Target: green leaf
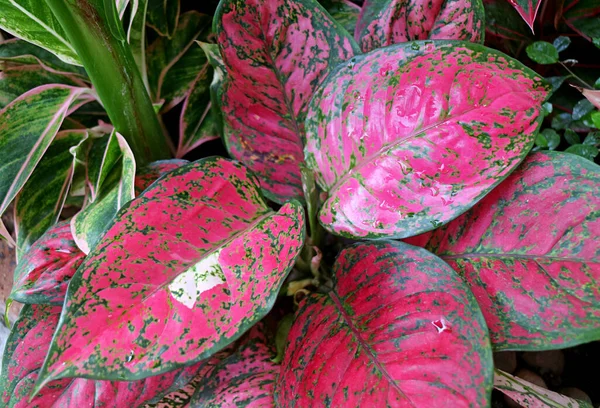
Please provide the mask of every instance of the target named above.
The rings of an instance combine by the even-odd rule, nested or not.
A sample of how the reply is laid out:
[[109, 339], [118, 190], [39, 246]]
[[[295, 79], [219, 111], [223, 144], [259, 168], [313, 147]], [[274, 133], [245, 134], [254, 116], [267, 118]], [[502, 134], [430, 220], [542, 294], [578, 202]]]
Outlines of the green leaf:
[[81, 65], [77, 53], [74, 48], [67, 39], [66, 35], [45, 0], [0, 0], [0, 9], [2, 12], [0, 19], [0, 28], [12, 34], [17, 37], [37, 45], [51, 52], [64, 61], [71, 64]]
[[359, 17], [362, 8], [349, 0], [319, 0], [319, 2], [328, 13], [352, 35], [354, 35], [355, 30]]
[[595, 108], [593, 104], [587, 99], [583, 99], [579, 101], [578, 101], [573, 108], [573, 111], [572, 116], [574, 120], [578, 120], [581, 119], [589, 113], [595, 110]]
[[558, 62], [559, 58], [558, 52], [554, 45], [550, 43], [543, 41], [538, 41], [529, 45], [526, 49], [527, 54], [531, 60], [540, 64], [553, 64]]
[[551, 77], [545, 78], [548, 83], [550, 83], [552, 90], [549, 96], [550, 96], [556, 92], [568, 77], [569, 76], [553, 76], [555, 77]]
[[179, 0], [148, 0], [147, 25], [154, 29], [159, 35], [170, 38], [178, 27], [178, 23], [180, 10], [180, 4]]
[[572, 117], [573, 116], [569, 113], [564, 112], [559, 114], [558, 114], [552, 118], [551, 127], [556, 130], [561, 130], [565, 129], [573, 122]]
[[559, 53], [563, 51], [568, 48], [568, 47], [571, 43], [571, 39], [569, 37], [563, 36], [559, 36], [554, 40], [552, 44]]
[[15, 225], [17, 248], [17, 259], [19, 259], [46, 230], [57, 222], [67, 196], [72, 180], [74, 165], [74, 157], [70, 149], [78, 146], [88, 138], [88, 132], [84, 130], [59, 132], [29, 179], [15, 199]]
[[566, 141], [571, 145], [573, 145], [581, 143], [579, 135], [572, 129], [571, 130], [570, 128], [565, 130], [564, 136]]
[[540, 132], [536, 138], [536, 145], [538, 145], [538, 138], [542, 138], [545, 142], [545, 146], [550, 150], [555, 150], [560, 143], [560, 136], [555, 130], [547, 128]]
[[217, 44], [210, 44], [202, 42], [198, 42], [198, 43], [205, 53], [209, 63], [213, 69], [213, 78], [210, 87], [211, 106], [213, 119], [215, 121], [219, 135], [223, 135], [223, 116], [221, 108], [222, 86], [226, 73], [226, 69]]
[[58, 58], [53, 54], [44, 49], [20, 39], [15, 38], [0, 42], [0, 62], [9, 62], [15, 65], [27, 66], [31, 65], [36, 66], [41, 66], [48, 71], [58, 74], [73, 74], [79, 77], [83, 80], [87, 80], [87, 75], [85, 71], [82, 67], [70, 64], [63, 61]]
[[595, 146], [584, 144], [574, 144], [565, 150], [565, 151], [582, 157], [589, 160], [593, 162], [596, 157], [597, 157], [599, 153], [599, 149]]
[[592, 121], [594, 125], [597, 129], [600, 129], [600, 111], [595, 111], [597, 112], [592, 112], [591, 117]]
[[596, 131], [588, 133], [583, 142], [584, 145], [588, 145], [597, 146], [597, 148], [600, 144], [600, 132]]
[[[103, 159], [100, 169], [94, 170], [93, 174], [98, 176], [92, 182], [97, 187], [95, 200], [80, 212], [74, 216], [71, 222], [74, 239], [80, 249], [87, 254], [96, 246], [111, 224], [117, 213], [123, 205], [135, 197], [134, 184], [136, 164], [132, 152], [124, 138], [114, 131], [109, 135], [105, 136], [106, 139], [101, 139], [96, 146], [92, 146], [90, 153], [88, 166], [96, 166], [97, 158], [102, 157]], [[98, 147], [103, 154], [92, 153]], [[108, 170], [112, 165], [112, 170]]]
[[[0, 215], [4, 212], [9, 204], [16, 196], [31, 175], [58, 131], [69, 110], [79, 103], [85, 102], [85, 98], [89, 98], [89, 90], [84, 88], [76, 88], [59, 85], [43, 86], [34, 89], [21, 96], [0, 111], [0, 156], [2, 160], [0, 164]], [[0, 231], [0, 235], [6, 235], [6, 231]]]

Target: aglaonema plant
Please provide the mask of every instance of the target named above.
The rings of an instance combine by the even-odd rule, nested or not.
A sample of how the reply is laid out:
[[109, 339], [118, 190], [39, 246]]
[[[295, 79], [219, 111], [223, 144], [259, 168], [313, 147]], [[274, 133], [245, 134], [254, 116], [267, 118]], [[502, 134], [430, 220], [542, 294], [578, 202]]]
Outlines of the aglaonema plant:
[[[537, 141], [552, 85], [517, 60], [484, 45], [484, 5], [478, 0], [445, 1], [432, 8], [427, 1], [366, 1], [362, 6], [343, 0], [222, 0], [212, 16], [183, 10], [178, 1], [0, 0], [0, 27], [16, 37], [0, 42], [0, 167], [0, 213], [13, 208], [14, 232], [2, 224], [2, 236], [16, 246], [17, 265], [10, 300], [26, 304], [12, 327], [2, 363], [0, 398], [6, 407], [166, 407], [234, 406], [337, 407], [490, 407], [493, 387], [525, 406], [587, 406], [582, 402], [537, 387], [494, 368], [494, 350], [550, 350], [600, 340], [600, 229], [599, 166], [566, 152], [530, 152]], [[230, 157], [210, 156], [188, 161], [207, 142], [221, 137]], [[516, 3], [531, 16], [537, 5]]]

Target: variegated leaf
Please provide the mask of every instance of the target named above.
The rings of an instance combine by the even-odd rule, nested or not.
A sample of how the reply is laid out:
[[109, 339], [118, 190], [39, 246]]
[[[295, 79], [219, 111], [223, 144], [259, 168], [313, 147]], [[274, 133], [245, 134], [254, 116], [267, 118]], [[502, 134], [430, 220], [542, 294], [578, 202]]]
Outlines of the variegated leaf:
[[540, 107], [548, 92], [543, 79], [520, 63], [492, 50], [476, 44], [446, 41], [422, 41], [387, 47], [355, 58], [351, 63], [341, 65], [318, 90], [311, 103], [306, 122], [307, 144], [305, 153], [308, 166], [316, 172], [317, 181], [328, 196], [318, 215], [322, 225], [331, 232], [348, 237], [407, 237], [431, 230], [453, 219], [474, 205], [514, 170], [531, 148], [542, 117]]
[[159, 178], [164, 175], [188, 163], [189, 161], [178, 159], [158, 161], [145, 166], [138, 171], [135, 178], [135, 195], [138, 196], [147, 188]]
[[295, 321], [288, 336], [288, 345], [276, 387], [276, 402], [280, 407], [306, 407], [321, 406], [344, 407], [489, 407], [493, 373], [492, 354], [485, 322], [474, 297], [456, 273], [440, 259], [424, 250], [402, 243], [381, 240], [371, 244], [359, 244], [345, 250], [338, 256], [333, 273], [333, 288], [328, 295], [310, 295], [302, 301]]
[[114, 223], [101, 242], [88, 256], [71, 281], [63, 313], [38, 385], [38, 389], [51, 380], [72, 376], [93, 376], [97, 378], [135, 380], [166, 372], [208, 357], [237, 339], [270, 310], [281, 286], [303, 245], [304, 235], [303, 207], [297, 202], [286, 203], [277, 213], [270, 209], [260, 195], [255, 179], [240, 163], [221, 158], [208, 158], [186, 165], [169, 173], [153, 184], [121, 210]]
[[264, 193], [271, 199], [280, 203], [290, 198], [302, 196], [300, 170], [299, 166], [303, 161], [304, 122], [309, 102], [315, 90], [335, 65], [352, 57], [357, 50], [357, 46], [352, 39], [321, 7], [315, 0], [225, 0], [220, 3], [215, 16], [215, 26], [220, 50], [226, 69], [226, 74], [223, 84], [222, 104], [225, 142], [231, 155], [245, 164], [259, 177]]
[[600, 4], [595, 0], [566, 0], [564, 4], [564, 11], [563, 19], [568, 26], [580, 35], [590, 41], [600, 39], [600, 24], [597, 22], [600, 17]]
[[531, 29], [532, 33], [534, 32], [534, 22], [539, 8], [543, 0], [505, 0], [516, 9], [519, 14]]
[[468, 282], [479, 303], [487, 322], [493, 346], [498, 350], [538, 350], [568, 347], [600, 339], [600, 198], [597, 193], [600, 186], [600, 167], [584, 159], [569, 154], [549, 152], [533, 154], [509, 177], [471, 210], [444, 227], [428, 234], [412, 238], [408, 242], [424, 247], [440, 256]]
[[148, 0], [147, 25], [153, 28], [159, 35], [171, 38], [178, 27], [180, 16], [180, 0]]
[[72, 236], [69, 221], [63, 221], [50, 228], [31, 247], [20, 260], [14, 273], [14, 283], [9, 298], [25, 304], [47, 304], [62, 305], [69, 281], [85, 257], [85, 254], [78, 249]]
[[88, 138], [88, 132], [83, 130], [59, 132], [28, 180], [16, 198], [14, 206], [15, 210], [15, 229], [17, 248], [17, 259], [20, 259], [22, 254], [50, 227], [56, 223], [63, 208], [72, 181], [74, 166], [74, 158], [70, 149], [78, 146]]
[[410, 41], [431, 39], [436, 40], [459, 40], [483, 43], [485, 24], [485, 15], [482, 0], [366, 0], [363, 5], [354, 36], [364, 52], [394, 44], [404, 43]]
[[514, 8], [505, 0], [483, 0], [485, 12], [485, 25], [487, 35], [497, 36], [504, 40], [526, 41], [530, 42], [532, 33], [530, 29]]

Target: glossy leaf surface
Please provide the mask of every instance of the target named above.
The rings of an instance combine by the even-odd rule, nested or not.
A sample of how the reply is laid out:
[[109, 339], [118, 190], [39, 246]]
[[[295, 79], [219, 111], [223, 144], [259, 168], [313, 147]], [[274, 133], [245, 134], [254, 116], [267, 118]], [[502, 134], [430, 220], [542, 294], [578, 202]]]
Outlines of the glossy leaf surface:
[[533, 33], [534, 31], [534, 22], [537, 15], [538, 10], [543, 0], [504, 0], [509, 2], [517, 11], [530, 28]]
[[354, 34], [361, 10], [361, 7], [349, 0], [320, 0], [319, 2], [335, 20], [339, 23], [352, 35]]
[[136, 175], [135, 180], [135, 195], [138, 196], [161, 176], [188, 163], [188, 160], [175, 159], [170, 160], [166, 160], [154, 162], [141, 168]]
[[83, 260], [86, 255], [78, 249], [72, 236], [69, 224], [66, 220], [57, 224], [44, 233], [23, 256], [14, 272], [15, 281], [9, 297], [21, 303], [32, 304], [50, 304], [61, 305], [64, 300], [69, 281]]
[[0, 8], [2, 11], [2, 19], [0, 19], [0, 28], [12, 34], [17, 37], [37, 45], [53, 53], [65, 62], [77, 65], [80, 65], [79, 59], [75, 50], [68, 40], [62, 28], [45, 1], [35, 0], [0, 0]]
[[32, 174], [15, 199], [15, 211], [14, 216], [17, 247], [17, 259], [50, 227], [56, 223], [63, 208], [72, 181], [74, 166], [74, 157], [70, 149], [79, 145], [88, 138], [88, 133], [84, 130], [77, 131], [63, 131], [58, 133]]
[[492, 355], [484, 319], [473, 296], [457, 274], [440, 259], [424, 250], [398, 242], [381, 241], [370, 244], [359, 244], [341, 252], [334, 267], [333, 290], [327, 295], [309, 295], [301, 304], [288, 338], [288, 345], [275, 391], [278, 406], [291, 407], [331, 406], [348, 407], [362, 406], [431, 407], [482, 407], [489, 406], [493, 372]]
[[459, 40], [475, 42], [483, 42], [485, 29], [484, 10], [481, 0], [365, 0], [355, 32], [355, 37], [364, 53], [385, 46], [419, 40]]
[[585, 402], [573, 399], [541, 387], [507, 373], [500, 370], [495, 370], [494, 383], [494, 388], [500, 391], [509, 397], [521, 406], [531, 408], [592, 408], [591, 405]]
[[199, 369], [198, 364], [144, 380], [132, 382], [122, 382], [96, 381], [82, 378], [56, 380], [44, 387], [29, 403], [28, 399], [32, 391], [54, 332], [57, 326], [61, 310], [61, 306], [26, 305], [23, 310], [8, 339], [3, 361], [2, 374], [0, 378], [1, 400], [5, 408], [79, 408], [132, 407], [159, 399], [166, 393], [170, 392], [172, 386], [189, 381]]
[[579, 344], [600, 339], [600, 241], [597, 236], [600, 229], [600, 199], [598, 195], [600, 167], [584, 159], [569, 154], [549, 152], [533, 154], [507, 179], [471, 210], [446, 226], [431, 233], [408, 240], [437, 254], [451, 266], [468, 282], [480, 305], [490, 330], [490, 335], [494, 349], [535, 350], [570, 347]]
[[483, 46], [467, 43], [436, 41], [425, 41], [387, 47], [355, 58], [353, 64], [343, 65], [325, 81], [312, 100], [306, 122], [307, 144], [305, 151], [307, 163], [316, 173], [318, 184], [329, 194], [319, 214], [320, 223], [331, 232], [349, 237], [407, 237], [436, 228], [463, 213], [505, 178], [519, 163], [532, 146], [541, 118], [541, 105], [547, 93], [541, 78], [518, 62]]
[[70, 283], [61, 323], [45, 365], [42, 384], [52, 379], [78, 375], [96, 378], [134, 380], [165, 372], [210, 356], [238, 338], [269, 311], [288, 272], [303, 245], [304, 231], [302, 206], [295, 202], [286, 204], [276, 214], [267, 206], [259, 193], [256, 181], [241, 164], [223, 158], [209, 158], [189, 164], [167, 174], [123, 208], [100, 244], [91, 252]]
[[230, 154], [248, 166], [261, 179], [261, 186], [270, 199], [280, 203], [290, 198], [302, 196], [301, 181], [299, 165], [303, 160], [304, 120], [309, 102], [316, 88], [335, 65], [352, 57], [357, 48], [352, 39], [314, 0], [226, 0], [221, 2], [215, 16], [215, 28], [222, 57], [227, 70], [223, 85], [222, 106], [224, 118], [224, 139]]

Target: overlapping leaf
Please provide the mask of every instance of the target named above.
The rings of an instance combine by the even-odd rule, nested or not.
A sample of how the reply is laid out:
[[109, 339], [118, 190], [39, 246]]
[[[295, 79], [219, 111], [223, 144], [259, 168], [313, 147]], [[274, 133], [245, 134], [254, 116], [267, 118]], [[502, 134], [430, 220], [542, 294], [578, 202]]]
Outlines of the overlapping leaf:
[[2, 16], [0, 19], [0, 28], [22, 39], [37, 45], [51, 52], [56, 55], [62, 60], [70, 64], [81, 65], [75, 50], [68, 40], [62, 28], [45, 1], [35, 0], [0, 0], [0, 10], [2, 10]]
[[539, 8], [543, 0], [505, 0], [516, 9], [519, 14], [531, 29], [532, 32], [534, 32], [534, 22]]
[[50, 228], [41, 238], [36, 241], [20, 260], [14, 273], [14, 284], [9, 297], [19, 302], [27, 304], [47, 304], [62, 305], [69, 281], [79, 266], [83, 261], [85, 254], [79, 250], [72, 236], [69, 221], [63, 221]]
[[485, 12], [485, 23], [486, 33], [494, 35], [506, 40], [526, 41], [530, 39], [532, 33], [522, 18], [521, 19], [516, 10], [505, 0], [483, 0]]
[[594, 39], [600, 39], [600, 25], [597, 20], [600, 16], [600, 4], [595, 0], [566, 0], [564, 6], [564, 14], [563, 16], [565, 23], [575, 31], [585, 38], [591, 41]]
[[334, 287], [328, 295], [311, 295], [302, 302], [288, 337], [288, 344], [281, 371], [276, 387], [276, 399], [279, 407], [337, 406], [342, 407], [369, 406], [454, 407], [489, 406], [494, 365], [485, 322], [472, 294], [456, 274], [442, 260], [422, 249], [396, 242], [380, 241], [372, 244], [360, 244], [342, 251], [334, 267]]
[[485, 29], [484, 10], [481, 0], [366, 0], [363, 5], [355, 33], [355, 37], [364, 53], [385, 46], [411, 41], [431, 39], [436, 40], [461, 40], [475, 42], [483, 42]]
[[40, 386], [50, 380], [76, 375], [96, 378], [134, 380], [165, 372], [210, 356], [238, 338], [269, 311], [284, 280], [303, 244], [303, 209], [298, 202], [287, 203], [275, 214], [261, 197], [255, 180], [241, 164], [221, 158], [208, 158], [182, 167], [167, 174], [123, 208], [100, 244], [91, 252], [70, 283], [63, 313], [40, 379]]
[[439, 255], [468, 282], [480, 305], [490, 330], [490, 336], [495, 349], [536, 350], [567, 347], [600, 339], [600, 241], [598, 237], [600, 222], [600, 199], [598, 195], [600, 167], [584, 159], [569, 154], [549, 152], [531, 155], [523, 165], [470, 211], [441, 229], [408, 241], [421, 246]]
[[357, 48], [352, 39], [314, 0], [226, 0], [221, 2], [215, 16], [215, 28], [221, 53], [227, 72], [223, 83], [222, 106], [224, 118], [224, 139], [230, 154], [248, 166], [261, 179], [261, 186], [270, 199], [281, 202], [292, 197], [302, 197], [301, 181], [299, 165], [303, 160], [304, 120], [309, 102], [316, 88], [335, 65], [352, 57]]
[[158, 161], [145, 166], [138, 171], [135, 178], [135, 195], [138, 196], [161, 176], [188, 163], [189, 161], [178, 159]]
[[353, 63], [342, 66], [325, 81], [312, 100], [306, 123], [307, 140], [306, 153], [307, 164], [316, 172], [318, 184], [329, 194], [318, 216], [326, 229], [340, 235], [355, 237], [407, 237], [436, 228], [466, 211], [505, 178], [520, 162], [532, 146], [541, 118], [541, 105], [547, 93], [542, 78], [516, 61], [483, 46], [468, 43], [437, 41], [425, 41], [387, 47], [355, 58]]
[[319, 0], [320, 3], [334, 19], [338, 22], [352, 35], [354, 34], [361, 10], [361, 7], [349, 0]]
[[178, 26], [180, 15], [180, 0], [148, 0], [147, 24], [155, 30], [159, 35], [171, 38]]
[[83, 130], [59, 132], [15, 200], [15, 226], [17, 249], [17, 259], [50, 227], [56, 223], [63, 208], [72, 181], [74, 166], [74, 157], [70, 149], [79, 145], [88, 138], [88, 132]]
[[53, 334], [57, 326], [61, 310], [60, 306], [34, 305], [26, 305], [23, 310], [8, 339], [3, 360], [2, 373], [0, 377], [0, 387], [2, 406], [8, 408], [25, 408], [34, 407], [57, 408], [79, 408], [128, 407], [156, 401], [174, 388], [191, 380], [201, 366], [195, 365], [143, 380], [132, 382], [122, 382], [96, 381], [82, 378], [57, 380], [50, 383], [36, 394], [31, 402], [28, 401], [37, 378]]

